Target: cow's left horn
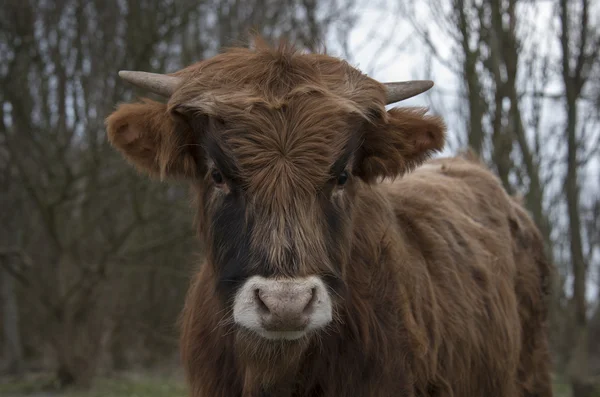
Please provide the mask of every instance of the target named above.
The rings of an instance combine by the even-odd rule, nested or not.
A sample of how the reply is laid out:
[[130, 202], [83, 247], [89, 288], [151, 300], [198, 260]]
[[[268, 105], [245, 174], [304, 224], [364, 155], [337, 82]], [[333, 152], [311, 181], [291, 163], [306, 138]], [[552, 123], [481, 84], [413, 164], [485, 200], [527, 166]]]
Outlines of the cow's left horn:
[[136, 86], [150, 91], [165, 97], [170, 97], [182, 80], [178, 77], [160, 74], [136, 71], [119, 71], [119, 76], [124, 80]]
[[387, 91], [387, 99], [386, 103], [388, 104], [401, 101], [420, 94], [430, 89], [434, 85], [433, 81], [427, 80], [415, 80], [413, 81], [399, 82], [383, 83]]

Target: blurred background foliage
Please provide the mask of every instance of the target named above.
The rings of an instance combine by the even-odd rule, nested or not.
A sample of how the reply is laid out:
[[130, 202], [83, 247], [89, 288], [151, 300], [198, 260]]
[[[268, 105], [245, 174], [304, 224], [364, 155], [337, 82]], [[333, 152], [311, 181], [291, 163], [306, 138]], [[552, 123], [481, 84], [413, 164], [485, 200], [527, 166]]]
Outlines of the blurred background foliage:
[[[599, 0], [376, 0], [6, 0], [0, 8], [0, 390], [11, 395], [51, 387], [52, 393], [72, 393], [73, 387], [101, 395], [184, 395], [179, 379], [176, 322], [194, 265], [202, 258], [202, 249], [195, 237], [186, 186], [153, 182], [133, 171], [107, 143], [103, 121], [118, 103], [143, 95], [117, 78], [118, 69], [170, 72], [217, 53], [225, 45], [247, 45], [251, 31], [270, 39], [284, 37], [312, 51], [327, 48], [331, 54], [346, 58], [379, 79], [378, 68], [402, 59], [415, 60], [418, 77], [436, 80], [436, 88], [420, 99], [447, 119], [450, 129], [448, 154], [469, 145], [485, 159], [511, 193], [520, 194], [546, 239], [548, 250], [559, 271], [555, 280], [550, 329], [558, 395], [597, 396], [600, 371], [600, 276], [600, 60], [600, 4]], [[151, 373], [159, 368], [170, 381], [147, 384], [124, 375], [132, 373]], [[549, 13], [540, 19], [541, 7]]]

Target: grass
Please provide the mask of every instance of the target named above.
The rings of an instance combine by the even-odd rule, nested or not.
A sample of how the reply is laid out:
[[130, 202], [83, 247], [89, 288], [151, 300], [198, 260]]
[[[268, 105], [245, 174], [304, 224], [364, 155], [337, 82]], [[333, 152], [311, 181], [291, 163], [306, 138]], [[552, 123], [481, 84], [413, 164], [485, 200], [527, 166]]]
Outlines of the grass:
[[172, 379], [166, 378], [162, 379], [158, 378], [114, 379], [100, 379], [91, 390], [83, 392], [72, 391], [63, 394], [63, 397], [187, 397], [187, 392], [185, 386], [181, 383]]
[[58, 391], [52, 388], [51, 378], [45, 375], [30, 375], [24, 378], [14, 379], [0, 379], [0, 396], [5, 397], [187, 397], [187, 390], [182, 380], [177, 376], [158, 374], [121, 374], [111, 377], [98, 377], [89, 390], [70, 389], [65, 391]]
[[[102, 377], [96, 379], [91, 390], [72, 390], [64, 392], [58, 392], [47, 388], [51, 385], [49, 376], [39, 375], [31, 375], [25, 378], [17, 379], [0, 379], [0, 396], [5, 397], [187, 397], [187, 390], [180, 376], [151, 373], [136, 374], [132, 373], [114, 375], [110, 378]], [[556, 375], [553, 379], [555, 397], [571, 397], [570, 384], [562, 377]]]

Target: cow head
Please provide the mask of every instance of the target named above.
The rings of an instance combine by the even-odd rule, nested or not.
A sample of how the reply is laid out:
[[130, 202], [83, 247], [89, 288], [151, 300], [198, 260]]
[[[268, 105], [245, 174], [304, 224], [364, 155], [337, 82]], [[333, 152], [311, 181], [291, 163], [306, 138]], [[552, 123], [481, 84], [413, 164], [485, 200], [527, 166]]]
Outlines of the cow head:
[[336, 308], [343, 296], [354, 228], [365, 227], [353, 223], [357, 194], [382, 178], [394, 178], [414, 167], [443, 147], [445, 128], [440, 118], [425, 115], [425, 111], [417, 109], [385, 109], [385, 105], [416, 95], [430, 88], [433, 83], [420, 81], [382, 84], [368, 77], [339, 59], [320, 54], [304, 54], [285, 46], [274, 48], [259, 45], [254, 49], [233, 49], [169, 75], [159, 75], [140, 72], [120, 72], [121, 77], [134, 84], [167, 97], [167, 104], [146, 100], [140, 103], [121, 105], [107, 120], [108, 139], [135, 167], [153, 177], [186, 179], [195, 186], [200, 233], [206, 244], [208, 262], [213, 268], [215, 290], [238, 333], [265, 341], [284, 340], [303, 340], [329, 326], [336, 316]]

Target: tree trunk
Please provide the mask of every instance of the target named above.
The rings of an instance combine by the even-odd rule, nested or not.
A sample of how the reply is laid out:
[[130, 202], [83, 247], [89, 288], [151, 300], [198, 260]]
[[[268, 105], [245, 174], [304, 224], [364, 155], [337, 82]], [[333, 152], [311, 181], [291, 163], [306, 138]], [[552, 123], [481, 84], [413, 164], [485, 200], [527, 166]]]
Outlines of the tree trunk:
[[477, 70], [478, 55], [470, 46], [471, 33], [467, 17], [467, 9], [464, 0], [457, 0], [454, 5], [457, 8], [459, 29], [462, 36], [461, 44], [463, 48], [464, 57], [463, 66], [463, 76], [465, 80], [467, 90], [469, 111], [468, 138], [468, 146], [480, 156], [483, 150], [484, 137], [483, 118], [485, 111], [485, 104], [481, 92], [481, 84]]
[[565, 184], [568, 212], [570, 243], [570, 251], [573, 275], [573, 294], [575, 313], [575, 330], [577, 337], [575, 349], [572, 355], [570, 369], [573, 397], [590, 397], [594, 395], [594, 386], [589, 379], [589, 358], [588, 345], [589, 347], [586, 296], [586, 266], [583, 252], [581, 230], [581, 223], [579, 205], [578, 168], [576, 131], [577, 119], [577, 98], [573, 95], [571, 87], [567, 87], [567, 129], [568, 155], [567, 172]]
[[[589, 331], [587, 317], [586, 290], [586, 278], [587, 268], [583, 251], [582, 233], [581, 229], [580, 196], [578, 180], [579, 163], [578, 154], [579, 142], [576, 135], [578, 122], [577, 104], [586, 78], [583, 71], [587, 62], [591, 59], [586, 52], [586, 42], [589, 33], [588, 28], [589, 17], [588, 12], [589, 4], [588, 0], [581, 0], [581, 13], [578, 19], [579, 39], [577, 44], [573, 46], [572, 37], [576, 37], [571, 30], [572, 23], [567, 0], [560, 0], [560, 14], [561, 28], [560, 41], [562, 53], [562, 75], [566, 96], [567, 121], [565, 134], [567, 139], [567, 171], [565, 183], [565, 193], [567, 205], [570, 242], [570, 257], [572, 266], [573, 280], [574, 328], [576, 337], [575, 346], [569, 361], [569, 372], [574, 397], [586, 397], [594, 395], [594, 388], [591, 382], [589, 367]], [[577, 60], [573, 67], [570, 62], [571, 56]]]
[[[24, 358], [19, 323], [19, 314], [17, 297], [15, 287], [15, 280], [7, 271], [3, 271], [0, 266], [0, 273], [1, 283], [0, 294], [2, 305], [3, 321], [2, 319], [4, 340], [5, 365], [4, 369], [7, 373], [15, 375], [20, 374], [24, 369]], [[8, 257], [3, 260], [10, 260]]]
[[575, 309], [576, 325], [579, 327], [587, 327], [586, 292], [585, 278], [586, 274], [586, 268], [582, 245], [581, 224], [579, 205], [578, 169], [576, 129], [577, 122], [576, 99], [568, 98], [569, 102], [568, 107], [567, 133], [568, 149], [568, 157], [567, 172], [565, 184], [568, 211], [570, 243], [570, 251], [573, 270], [573, 296], [575, 303]]

